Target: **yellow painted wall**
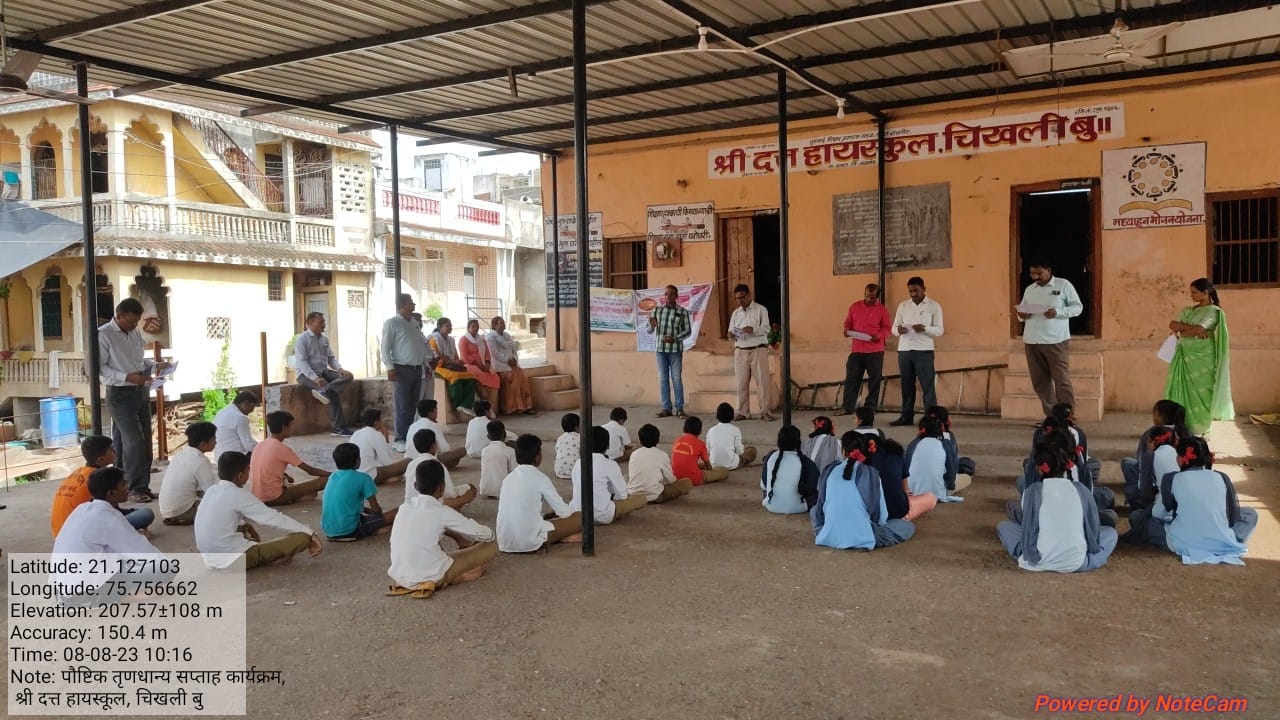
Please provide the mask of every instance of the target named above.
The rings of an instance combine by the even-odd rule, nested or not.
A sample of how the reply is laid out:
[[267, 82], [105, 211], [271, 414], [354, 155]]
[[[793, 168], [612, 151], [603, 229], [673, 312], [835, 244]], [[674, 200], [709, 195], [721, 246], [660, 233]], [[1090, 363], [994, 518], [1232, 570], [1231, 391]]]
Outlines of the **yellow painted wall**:
[[124, 147], [127, 177], [126, 182], [126, 192], [157, 196], [167, 196], [167, 185], [164, 142], [156, 125], [144, 119], [135, 121], [124, 128], [125, 136]]
[[[891, 309], [906, 297], [905, 282], [910, 275], [924, 275], [930, 295], [945, 306], [946, 336], [938, 342], [938, 368], [998, 363], [1022, 347], [1010, 330], [1011, 186], [1100, 175], [1102, 150], [1197, 141], [1208, 142], [1206, 192], [1280, 187], [1280, 154], [1269, 136], [1280, 111], [1280, 75], [1272, 68], [1086, 88], [1075, 92], [1001, 98], [996, 115], [1011, 115], [1063, 106], [1124, 102], [1126, 134], [1120, 139], [889, 164], [886, 181], [890, 187], [951, 183], [952, 268], [889, 273], [886, 303]], [[1170, 320], [1188, 303], [1187, 283], [1208, 273], [1205, 227], [1104, 231], [1100, 267], [1094, 268], [1102, 287], [1100, 336], [1072, 342], [1074, 352], [1103, 352], [1107, 408], [1142, 411], [1162, 394], [1165, 369], [1153, 356]], [[644, 235], [647, 205], [713, 200], [718, 213], [778, 208], [777, 176], [709, 180], [706, 151], [714, 147], [774, 142], [777, 130], [767, 127], [591, 148], [589, 160], [589, 208], [603, 213], [606, 238]], [[831, 196], [876, 188], [876, 169], [869, 167], [790, 174], [792, 325], [795, 379], [802, 384], [842, 379], [846, 346], [838, 340], [844, 313], [874, 274], [833, 276]], [[1280, 404], [1280, 312], [1257, 312], [1261, 306], [1280, 307], [1280, 289], [1222, 291], [1222, 303], [1230, 319], [1235, 397], [1239, 411], [1274, 410]], [[597, 402], [657, 401], [652, 357], [636, 354], [632, 335], [605, 333], [593, 335], [593, 346], [624, 381], [595, 384]], [[715, 244], [686, 243], [683, 267], [649, 270], [648, 286], [714, 281]], [[981, 118], [992, 113], [992, 100], [896, 113], [889, 127]], [[870, 130], [869, 122], [831, 119], [794, 124], [792, 139]], [[566, 372], [576, 369], [576, 312], [563, 311], [564, 355], [550, 354]], [[721, 319], [713, 309], [699, 339], [698, 349], [727, 354], [731, 347], [719, 339]], [[574, 175], [572, 155], [561, 159], [559, 208], [574, 208]], [[685, 369], [686, 392], [699, 389], [697, 375]], [[543, 188], [551, 189], [549, 166], [544, 164]], [[896, 367], [892, 351], [885, 366]]]
[[13, 349], [21, 345], [29, 345], [34, 347], [35, 339], [33, 308], [33, 298], [31, 285], [23, 275], [19, 274], [10, 279], [11, 284], [10, 295], [6, 302], [6, 319], [9, 324], [6, 333], [7, 349]]

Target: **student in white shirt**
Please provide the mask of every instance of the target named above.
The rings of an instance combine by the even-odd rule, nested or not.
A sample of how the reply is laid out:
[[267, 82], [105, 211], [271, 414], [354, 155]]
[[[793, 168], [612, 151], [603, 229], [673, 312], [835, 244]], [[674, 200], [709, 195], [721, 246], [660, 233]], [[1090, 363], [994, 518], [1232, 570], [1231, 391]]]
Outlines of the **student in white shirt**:
[[217, 429], [212, 422], [196, 422], [186, 428], [187, 445], [173, 454], [163, 476], [159, 497], [159, 510], [165, 525], [189, 525], [194, 522], [198, 505], [203, 494], [215, 484], [214, 469], [205, 454], [215, 447]]
[[[124, 471], [111, 465], [97, 469], [89, 475], [87, 484], [92, 500], [76, 507], [67, 518], [54, 541], [51, 561], [57, 563], [61, 556], [85, 554], [118, 554], [130, 556], [162, 555], [121, 513], [117, 506], [130, 498]], [[81, 560], [75, 573], [50, 573], [49, 582], [60, 590], [76, 587], [83, 583], [83, 588], [75, 592], [58, 592], [61, 601], [68, 605], [92, 605], [104, 600], [98, 596], [103, 584], [114, 576], [108, 568], [97, 571]], [[144, 580], [153, 578], [130, 573], [128, 580]]]
[[[609, 432], [600, 426], [591, 427], [590, 437], [593, 453], [592, 463], [593, 479], [593, 513], [595, 524], [609, 524], [647, 504], [647, 498], [642, 495], [629, 495], [626, 482], [617, 463], [605, 456], [609, 443]], [[581, 459], [575, 465], [572, 472], [572, 482], [573, 494], [570, 506], [574, 511], [582, 511], [581, 486]]]
[[621, 407], [614, 407], [610, 413], [610, 421], [603, 426], [610, 434], [610, 446], [605, 455], [619, 463], [628, 461], [634, 449], [629, 433], [625, 427], [628, 416], [626, 410]]
[[253, 451], [258, 441], [253, 437], [248, 418], [258, 404], [258, 397], [250, 391], [241, 391], [236, 395], [232, 404], [221, 409], [212, 420], [217, 429], [214, 453], [214, 463], [226, 451], [236, 451], [247, 454]]
[[491, 498], [500, 496], [504, 479], [517, 468], [516, 453], [505, 441], [506, 435], [505, 425], [500, 421], [491, 419], [487, 426], [488, 445], [481, 451], [481, 477], [479, 485], [479, 494]]
[[[452, 448], [445, 435], [444, 429], [438, 422], [438, 402], [432, 398], [418, 402], [418, 419], [410, 426], [407, 436], [408, 443], [406, 447], [405, 456], [410, 459], [416, 458], [419, 452], [412, 441], [417, 432], [424, 429], [433, 431], [438, 450], [435, 458], [448, 469], [456, 469], [460, 460], [466, 453], [465, 448]], [[412, 481], [407, 484], [412, 485]]]
[[936, 405], [934, 353], [936, 338], [944, 335], [943, 312], [940, 304], [926, 296], [924, 279], [914, 275], [907, 282], [909, 298], [898, 305], [890, 332], [898, 339], [898, 363], [901, 380], [902, 409], [899, 417], [889, 424], [893, 426], [909, 426], [914, 424], [914, 411], [916, 399], [916, 385], [917, 379], [923, 394], [925, 408]]
[[387, 432], [382, 421], [382, 410], [375, 408], [366, 408], [361, 415], [362, 427], [353, 433], [349, 441], [360, 448], [361, 464], [359, 470], [373, 478], [376, 484], [382, 484], [403, 476], [409, 463], [409, 458], [394, 460], [393, 449], [387, 437]]
[[[497, 512], [496, 529], [499, 551], [511, 553], [533, 552], [556, 542], [581, 542], [581, 514], [572, 510], [563, 500], [549, 478], [539, 468], [542, 461], [542, 440], [534, 435], [526, 434], [518, 437], [515, 453], [519, 465], [504, 479]], [[555, 515], [555, 519], [544, 519], [542, 512], [543, 500]]]
[[[416, 478], [420, 467], [425, 463], [431, 461], [440, 462], [435, 453], [438, 446], [435, 433], [427, 428], [410, 435], [410, 442], [417, 450], [417, 456], [410, 463], [405, 472], [405, 503], [419, 494], [416, 488]], [[476, 498], [478, 492], [471, 484], [454, 485], [448, 468], [445, 467], [444, 475], [445, 491], [441, 499], [442, 503], [454, 509], [458, 510]]]
[[670, 457], [657, 446], [660, 441], [660, 429], [651, 424], [645, 424], [637, 432], [641, 447], [631, 455], [627, 487], [629, 495], [643, 495], [650, 503], [662, 503], [691, 492], [692, 486], [691, 480], [686, 478], [677, 480], [673, 471]]
[[562, 435], [558, 437], [555, 446], [555, 454], [554, 471], [557, 478], [564, 479], [571, 478], [574, 465], [580, 458], [581, 445], [580, 418], [576, 413], [567, 413], [561, 418]]
[[707, 431], [706, 442], [712, 468], [723, 468], [731, 470], [750, 465], [758, 455], [755, 446], [743, 446], [741, 430], [733, 424], [734, 408], [729, 403], [722, 403], [717, 407], [716, 416], [719, 423]]
[[468, 423], [466, 431], [465, 448], [467, 456], [479, 460], [481, 452], [489, 444], [488, 433], [488, 423], [496, 418], [492, 411], [490, 402], [482, 400], [477, 400], [474, 405], [475, 415]]
[[[313, 558], [322, 552], [322, 545], [319, 535], [303, 524], [267, 506], [243, 486], [249, 479], [249, 457], [230, 450], [218, 459], [219, 482], [207, 491], [197, 511], [194, 530], [197, 549], [204, 557], [206, 564], [213, 568], [226, 568], [233, 564], [241, 554], [245, 556], [247, 569], [273, 564], [290, 562], [295, 555], [307, 549]], [[282, 537], [264, 543], [251, 521], [289, 533]]]
[[[442, 504], [439, 499], [444, 491], [444, 467], [437, 462], [427, 462], [420, 467], [415, 482], [419, 494], [401, 506], [390, 539], [390, 564], [388, 575], [394, 582], [387, 593], [394, 596], [407, 595], [418, 598], [427, 598], [437, 590], [453, 584], [476, 580], [484, 575], [487, 565], [496, 557], [498, 550], [492, 530]], [[459, 549], [446, 554], [440, 547], [440, 538], [447, 535], [458, 543]]]

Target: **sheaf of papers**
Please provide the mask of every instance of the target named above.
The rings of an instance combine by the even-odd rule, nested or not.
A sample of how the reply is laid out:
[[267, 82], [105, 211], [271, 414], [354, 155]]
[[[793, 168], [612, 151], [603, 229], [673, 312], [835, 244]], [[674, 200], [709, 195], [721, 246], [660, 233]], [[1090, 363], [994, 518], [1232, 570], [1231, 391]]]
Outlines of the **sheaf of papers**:
[[1020, 313], [1035, 315], [1043, 315], [1046, 311], [1050, 309], [1049, 306], [1040, 304], [1020, 304], [1015, 306], [1015, 310]]
[[846, 331], [846, 336], [850, 338], [866, 341], [872, 340], [872, 336], [868, 334], [857, 331], [851, 331]]
[[1176, 351], [1178, 339], [1176, 335], [1170, 334], [1157, 351], [1157, 357], [1165, 363], [1171, 363]]

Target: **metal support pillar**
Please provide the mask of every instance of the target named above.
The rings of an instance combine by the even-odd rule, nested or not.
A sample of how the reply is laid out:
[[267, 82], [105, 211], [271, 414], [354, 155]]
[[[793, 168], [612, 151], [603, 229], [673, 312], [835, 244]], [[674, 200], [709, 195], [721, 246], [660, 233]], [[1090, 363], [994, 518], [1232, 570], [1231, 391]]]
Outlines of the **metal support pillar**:
[[563, 351], [562, 342], [560, 290], [561, 285], [560, 266], [558, 189], [558, 154], [551, 154], [551, 209], [552, 221], [551, 240], [553, 247], [553, 296], [555, 303], [555, 350], [559, 352]]
[[887, 119], [881, 117], [877, 122], [878, 149], [877, 156], [878, 223], [878, 281], [882, 303], [887, 301], [887, 293], [885, 288], [886, 278], [886, 171], [885, 153], [886, 147], [886, 131]]
[[[81, 103], [78, 108], [83, 246], [84, 268], [86, 291], [85, 334], [85, 352], [89, 361], [87, 370], [89, 389], [91, 428], [94, 435], [103, 435], [100, 375], [101, 360], [98, 336], [98, 290], [95, 257], [92, 180], [89, 106]], [[88, 98], [88, 64], [78, 62], [75, 66], [77, 85], [77, 94], [82, 98]], [[124, 163], [124, 157], [116, 157], [115, 162]], [[124, 188], [118, 188], [117, 192], [123, 193]]]
[[572, 0], [573, 89], [574, 135], [578, 266], [577, 285], [580, 406], [582, 442], [581, 447], [580, 491], [583, 532], [582, 552], [584, 556], [593, 556], [595, 550], [593, 492], [593, 472], [591, 435], [592, 423], [592, 394], [589, 278], [590, 256], [590, 231], [588, 205], [587, 158], [586, 0]]
[[391, 183], [392, 231], [393, 241], [395, 292], [398, 299], [402, 291], [401, 242], [399, 180], [398, 141], [398, 127], [394, 124], [389, 126], [391, 153]]
[[787, 71], [780, 69], [777, 74], [777, 88], [779, 191], [779, 228], [780, 258], [779, 269], [781, 284], [780, 320], [782, 352], [781, 367], [782, 422], [784, 426], [792, 424], [791, 369], [789, 249], [789, 181], [790, 163], [788, 143], [787, 92]]

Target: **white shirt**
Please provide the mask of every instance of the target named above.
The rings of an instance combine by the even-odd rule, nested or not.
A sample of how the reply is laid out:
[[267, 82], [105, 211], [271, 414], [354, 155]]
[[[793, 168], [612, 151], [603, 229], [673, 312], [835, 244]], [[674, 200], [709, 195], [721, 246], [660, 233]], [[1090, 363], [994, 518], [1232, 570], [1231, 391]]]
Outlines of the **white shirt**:
[[[613, 521], [615, 510], [614, 499], [622, 500], [628, 497], [627, 486], [618, 464], [601, 453], [593, 453], [593, 512], [595, 521], [600, 524], [608, 524]], [[581, 511], [581, 459], [574, 466], [572, 473], [572, 481], [573, 495], [569, 506], [575, 511]]]
[[517, 466], [515, 451], [502, 441], [496, 440], [490, 442], [481, 452], [481, 476], [478, 493], [484, 496], [500, 496], [504, 480]]
[[581, 434], [577, 432], [566, 432], [557, 438], [555, 449], [555, 457], [554, 470], [557, 477], [563, 479], [568, 479], [572, 477], [573, 469], [580, 457], [581, 443]]
[[608, 458], [616, 460], [624, 454], [626, 446], [631, 445], [631, 439], [629, 433], [623, 424], [612, 420], [602, 426], [609, 432], [610, 438], [610, 445], [606, 454]]
[[629, 461], [627, 489], [629, 494], [642, 494], [651, 502], [661, 495], [665, 485], [676, 482], [669, 456], [662, 449], [641, 447], [634, 451]]
[[450, 451], [450, 445], [445, 436], [443, 428], [437, 423], [427, 418], [418, 418], [409, 428], [406, 435], [406, 441], [405, 457], [415, 459], [421, 454], [414, 443], [414, 438], [419, 431], [426, 429], [434, 431], [438, 454]]
[[[416, 488], [417, 470], [419, 466], [428, 461], [437, 459], [433, 454], [425, 453], [412, 460], [406, 468], [405, 479], [405, 502], [420, 495]], [[455, 486], [452, 480], [450, 471], [445, 466], [444, 471], [444, 478], [445, 490], [442, 498], [453, 498], [461, 496], [472, 488], [469, 484]]]
[[391, 562], [388, 572], [389, 577], [400, 586], [410, 588], [427, 581], [436, 582], [441, 580], [453, 563], [453, 559], [440, 548], [440, 538], [447, 529], [466, 538], [482, 542], [492, 541], [495, 537], [490, 529], [444, 505], [434, 497], [419, 495], [404, 503], [399, 509], [390, 536], [390, 552]]
[[1043, 305], [1056, 310], [1056, 317], [1049, 319], [1042, 314], [1037, 314], [1025, 320], [1019, 319], [1024, 325], [1023, 339], [1025, 344], [1057, 344], [1070, 339], [1069, 318], [1076, 317], [1082, 313], [1083, 305], [1075, 289], [1069, 281], [1058, 277], [1052, 277], [1046, 285], [1042, 286], [1034, 282], [1025, 289], [1021, 303]]
[[529, 552], [539, 549], [546, 541], [547, 535], [555, 526], [542, 518], [542, 507], [543, 500], [561, 519], [569, 516], [574, 512], [558, 493], [551, 480], [534, 465], [520, 465], [504, 479], [497, 512], [496, 532], [499, 549], [504, 552]]
[[[78, 554], [120, 554], [132, 556], [162, 554], [147, 539], [131, 526], [123, 514], [114, 506], [105, 500], [94, 499], [77, 507], [68, 517], [54, 542], [51, 560], [57, 562], [60, 556]], [[91, 592], [109, 579], [114, 572], [106, 569], [91, 573], [84, 560], [77, 557], [80, 573], [58, 573], [49, 575], [49, 582], [70, 585], [83, 582]]]
[[[735, 348], [755, 348], [766, 344], [770, 327], [768, 311], [765, 307], [752, 301], [745, 310], [739, 306], [732, 312], [729, 324], [730, 336], [734, 338]], [[749, 334], [740, 334], [745, 327], [751, 327], [753, 331]]]
[[740, 461], [740, 457], [745, 450], [743, 444], [741, 430], [735, 425], [731, 423], [719, 423], [707, 431], [706, 440], [710, 462], [713, 468], [737, 469]]
[[359, 471], [376, 478], [378, 468], [392, 464], [393, 460], [391, 445], [380, 431], [372, 427], [364, 427], [354, 432], [348, 441], [357, 445], [360, 450], [360, 462]]
[[221, 480], [207, 491], [197, 511], [194, 529], [197, 550], [203, 554], [206, 564], [214, 568], [227, 568], [235, 559], [234, 555], [243, 554], [255, 544], [236, 529], [248, 521], [290, 533], [298, 532], [310, 535], [314, 533], [309, 527], [278, 511], [268, 507], [246, 487], [239, 487], [229, 480]]
[[188, 445], [180, 449], [172, 456], [163, 476], [159, 497], [159, 510], [162, 518], [169, 518], [178, 516], [190, 509], [199, 498], [196, 492], [205, 492], [217, 482], [212, 465], [203, 453]]
[[1029, 564], [1024, 553], [1017, 562], [1021, 568], [1034, 571], [1074, 572], [1084, 564], [1087, 554], [1087, 545], [1084, 532], [1083, 507], [1078, 493], [1070, 479], [1060, 478], [1044, 478], [1038, 519], [1039, 529], [1036, 545], [1041, 557], [1038, 564]]
[[248, 417], [234, 405], [228, 405], [218, 412], [212, 421], [217, 429], [215, 437], [214, 462], [226, 451], [235, 451], [248, 454], [256, 447], [257, 441], [252, 434]]
[[[927, 296], [918, 304], [909, 298], [898, 305], [892, 325], [891, 333], [899, 338], [898, 351], [931, 351], [935, 349], [934, 338], [944, 335], [942, 307], [938, 303]], [[915, 332], [912, 327], [918, 324], [926, 326], [923, 333]], [[913, 331], [900, 335], [899, 326], [904, 326]]]
[[479, 459], [481, 452], [489, 443], [487, 428], [490, 418], [481, 416], [471, 419], [468, 423], [466, 431], [465, 446], [467, 455], [474, 459]]

